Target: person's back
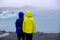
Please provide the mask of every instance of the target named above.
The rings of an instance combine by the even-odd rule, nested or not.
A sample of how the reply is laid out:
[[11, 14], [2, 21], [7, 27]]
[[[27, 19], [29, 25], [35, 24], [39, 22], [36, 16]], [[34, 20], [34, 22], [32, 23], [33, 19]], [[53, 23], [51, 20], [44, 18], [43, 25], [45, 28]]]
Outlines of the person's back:
[[[24, 19], [23, 26], [23, 32], [26, 33], [26, 40], [32, 40], [33, 33], [37, 32], [36, 31], [36, 29], [33, 16], [32, 17], [32, 12], [31, 11], [27, 11], [26, 16]], [[30, 37], [29, 38], [29, 36], [30, 36]]]
[[[24, 27], [25, 28], [24, 32], [28, 33], [32, 33], [36, 31], [34, 29], [36, 28], [32, 26], [34, 25], [35, 26], [33, 23], [35, 22], [33, 22], [34, 20], [32, 17], [28, 18], [30, 17], [26, 18], [25, 17], [24, 24], [25, 22]], [[34, 31], [33, 32], [33, 30], [34, 30]]]
[[19, 18], [17, 19], [15, 24], [17, 36], [18, 38], [18, 40], [20, 40], [21, 36], [23, 40], [24, 40], [24, 34], [22, 28], [23, 21], [24, 17], [24, 13], [23, 12], [19, 12]]

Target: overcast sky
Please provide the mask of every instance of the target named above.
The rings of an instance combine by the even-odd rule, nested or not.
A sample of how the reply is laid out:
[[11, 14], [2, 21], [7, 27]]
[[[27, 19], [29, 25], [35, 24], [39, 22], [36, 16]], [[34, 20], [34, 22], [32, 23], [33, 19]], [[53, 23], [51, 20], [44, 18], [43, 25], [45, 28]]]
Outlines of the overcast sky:
[[60, 10], [60, 0], [0, 0], [0, 7], [21, 7], [27, 5], [35, 7], [43, 8], [50, 9], [55, 9], [53, 10], [57, 9], [55, 10]]

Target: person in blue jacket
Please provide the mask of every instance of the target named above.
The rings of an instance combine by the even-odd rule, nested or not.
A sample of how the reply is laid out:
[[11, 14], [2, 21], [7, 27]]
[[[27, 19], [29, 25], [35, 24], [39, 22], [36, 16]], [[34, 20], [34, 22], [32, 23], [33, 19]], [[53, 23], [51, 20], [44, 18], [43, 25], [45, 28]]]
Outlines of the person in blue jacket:
[[23, 12], [19, 12], [19, 17], [16, 21], [15, 24], [17, 36], [18, 40], [21, 40], [22, 37], [22, 40], [25, 40], [24, 34], [22, 28], [22, 26], [24, 18], [24, 13]]

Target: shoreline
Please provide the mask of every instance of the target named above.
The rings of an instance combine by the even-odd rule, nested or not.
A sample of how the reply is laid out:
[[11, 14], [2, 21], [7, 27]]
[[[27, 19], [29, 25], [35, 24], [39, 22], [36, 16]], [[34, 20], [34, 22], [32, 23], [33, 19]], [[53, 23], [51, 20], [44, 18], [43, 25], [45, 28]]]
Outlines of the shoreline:
[[[60, 33], [48, 33], [38, 32], [33, 35], [33, 40], [60, 40]], [[17, 36], [15, 32], [10, 32], [0, 31], [0, 35], [5, 33], [9, 33], [9, 35], [8, 36], [0, 37], [0, 40], [17, 40]]]

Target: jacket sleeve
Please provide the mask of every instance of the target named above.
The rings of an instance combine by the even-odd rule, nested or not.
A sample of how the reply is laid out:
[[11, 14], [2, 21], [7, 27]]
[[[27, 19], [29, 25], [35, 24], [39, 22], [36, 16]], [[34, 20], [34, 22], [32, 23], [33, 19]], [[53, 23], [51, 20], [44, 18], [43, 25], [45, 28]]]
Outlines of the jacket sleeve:
[[16, 19], [15, 26], [16, 28], [17, 26], [17, 21]]
[[22, 28], [24, 33], [25, 28], [24, 30], [24, 20], [23, 22], [23, 27]]
[[33, 20], [33, 33], [36, 33], [36, 27], [34, 19]]

